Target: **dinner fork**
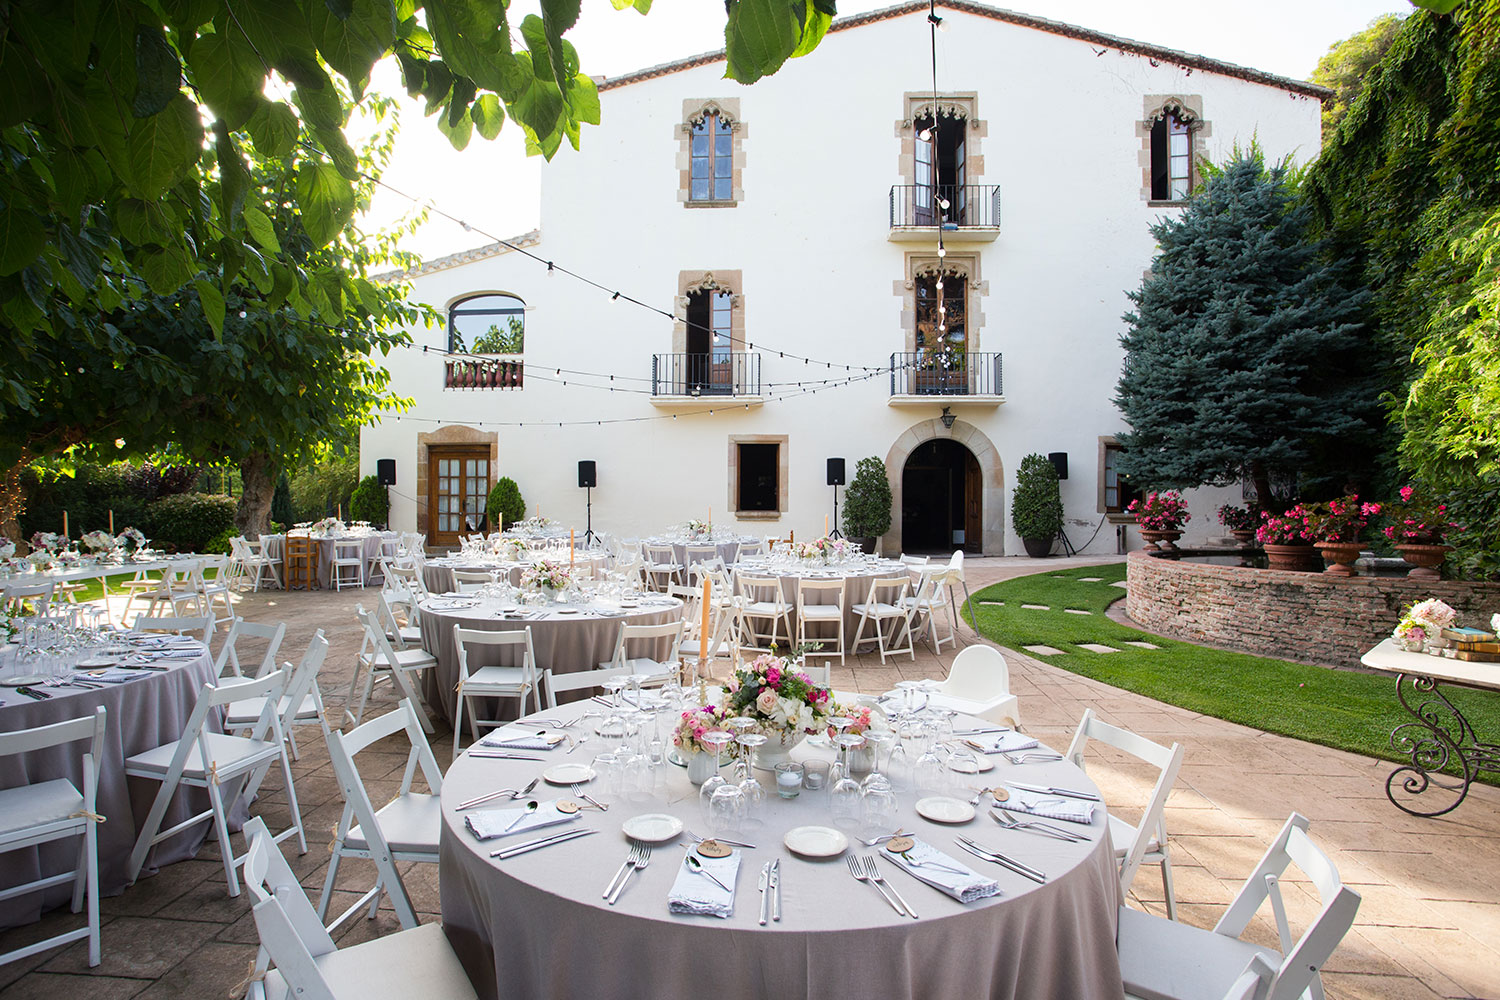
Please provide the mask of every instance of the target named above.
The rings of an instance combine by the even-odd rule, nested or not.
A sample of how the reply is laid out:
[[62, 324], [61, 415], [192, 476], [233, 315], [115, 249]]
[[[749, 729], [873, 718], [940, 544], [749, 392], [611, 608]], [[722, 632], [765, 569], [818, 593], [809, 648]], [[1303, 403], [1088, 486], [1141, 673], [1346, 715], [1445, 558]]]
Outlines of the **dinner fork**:
[[1057, 762], [1063, 759], [1062, 755], [1044, 752], [1031, 752], [1001, 751], [1000, 754], [1009, 764], [1018, 765], [1032, 763]]
[[875, 857], [871, 855], [863, 859], [863, 863], [866, 870], [878, 887], [886, 887], [914, 920], [918, 918], [916, 911], [911, 906], [901, 895], [881, 874], [878, 868]]
[[[648, 865], [653, 850], [649, 844], [640, 844], [637, 856], [631, 863], [634, 871], [643, 871]], [[609, 901], [610, 906], [615, 904], [629, 879], [631, 872], [626, 872], [625, 878], [619, 883]]]
[[886, 890], [865, 871], [861, 860], [853, 854], [846, 856], [846, 861], [853, 877], [862, 882], [867, 882], [875, 887], [894, 910], [904, 917], [907, 913]]
[[901, 836], [911, 836], [903, 831], [899, 831], [889, 835], [885, 835], [867, 839], [863, 838], [857, 838], [861, 844], [867, 847], [873, 847]]
[[[721, 844], [749, 849], [756, 849], [757, 845], [739, 842], [722, 838], [715, 837], [714, 840]], [[695, 843], [701, 843], [704, 839], [690, 830], [684, 829], [684, 834]]]
[[605, 803], [604, 805], [582, 791], [581, 786], [577, 783], [571, 784], [571, 790], [574, 795], [595, 808], [601, 811], [607, 811], [609, 807]]
[[996, 806], [990, 813], [995, 822], [1004, 828], [1020, 830], [1050, 836], [1070, 842], [1081, 842], [1087, 838], [1048, 823], [1037, 821], [1022, 821], [1003, 809]]
[[609, 882], [601, 898], [614, 902], [610, 898], [618, 882], [625, 878], [643, 849], [645, 845], [632, 841], [630, 849], [626, 859]]

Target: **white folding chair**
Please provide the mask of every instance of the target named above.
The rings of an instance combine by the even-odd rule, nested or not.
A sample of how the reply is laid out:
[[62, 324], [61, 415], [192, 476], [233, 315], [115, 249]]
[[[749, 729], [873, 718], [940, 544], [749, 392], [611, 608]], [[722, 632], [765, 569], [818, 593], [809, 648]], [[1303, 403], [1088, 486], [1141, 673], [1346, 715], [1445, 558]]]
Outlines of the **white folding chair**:
[[[895, 578], [877, 579], [872, 582], [871, 591], [865, 601], [854, 605], [852, 610], [860, 616], [851, 648], [857, 656], [861, 642], [877, 641], [882, 664], [886, 661], [887, 655], [905, 652], [915, 661], [911, 624], [911, 611], [904, 603], [910, 584], [909, 578], [903, 576]], [[873, 635], [864, 638], [866, 624], [873, 624]], [[898, 637], [905, 639], [904, 646], [897, 644]]]
[[908, 567], [923, 568], [927, 567], [930, 561], [930, 556], [924, 555], [909, 555], [904, 553], [899, 556], [901, 562]]
[[423, 553], [425, 549], [425, 535], [415, 532], [405, 532], [400, 535], [400, 550], [402, 554], [411, 556]]
[[686, 564], [676, 561], [674, 548], [671, 544], [661, 545], [646, 543], [642, 547], [645, 563], [643, 570], [647, 581], [652, 589], [662, 589], [671, 582], [685, 583]]
[[275, 587], [280, 590], [282, 586], [280, 571], [281, 561], [267, 554], [264, 539], [251, 541], [242, 537], [230, 540], [237, 549], [237, 556], [244, 570], [244, 576], [252, 578], [252, 590], [258, 593], [268, 571]]
[[245, 863], [245, 879], [256, 902], [252, 911], [261, 943], [251, 976], [250, 1000], [332, 1000], [355, 997], [367, 999], [421, 997], [425, 1000], [478, 1000], [472, 985], [438, 922], [422, 925], [339, 950], [318, 917], [294, 873], [272, 841], [261, 819], [250, 819], [244, 829], [249, 846]]
[[408, 563], [392, 563], [387, 566], [388, 579], [393, 578], [400, 581], [409, 595], [415, 600], [421, 600], [431, 596], [425, 584], [419, 565], [412, 556], [412, 561]]
[[215, 662], [215, 677], [224, 678], [226, 668], [232, 669], [234, 677], [245, 677], [239, 658], [237, 644], [241, 638], [266, 641], [266, 647], [258, 666], [251, 676], [260, 677], [274, 668], [276, 655], [285, 636], [286, 626], [285, 622], [272, 625], [249, 622], [238, 616], [233, 621]]
[[[477, 697], [510, 698], [518, 700], [518, 715], [525, 715], [525, 699], [530, 693], [536, 711], [542, 710], [530, 625], [520, 630], [489, 630], [467, 629], [455, 624], [453, 628], [459, 670], [454, 721], [453, 759], [457, 760], [465, 706], [467, 701], [472, 739], [478, 741], [481, 727], [493, 728], [506, 725], [507, 721], [480, 719], [472, 699]], [[513, 646], [518, 650], [521, 661], [520, 666], [480, 665], [471, 670], [469, 660], [470, 646], [500, 649]]]
[[365, 581], [364, 540], [359, 538], [335, 539], [333, 543], [333, 557], [331, 561], [331, 584], [336, 591], [340, 591], [346, 586], [364, 588]]
[[[330, 645], [320, 628], [316, 633], [298, 666], [293, 670], [289, 662], [283, 666], [290, 678], [276, 709], [294, 760], [300, 757], [294, 734], [295, 726], [319, 725], [326, 739], [329, 729], [317, 676], [325, 660]], [[224, 723], [225, 730], [247, 729], [254, 726], [264, 710], [266, 700], [263, 696], [234, 702], [228, 706]]]
[[11, 611], [19, 611], [24, 603], [30, 602], [34, 615], [46, 615], [53, 600], [55, 589], [54, 581], [36, 584], [8, 584], [3, 587], [3, 601], [0, 601], [0, 606]]
[[82, 790], [66, 778], [57, 778], [0, 790], [0, 854], [82, 835], [76, 869], [0, 890], [1, 901], [71, 882], [74, 886], [70, 910], [77, 914], [87, 896], [86, 925], [0, 954], [0, 966], [75, 940], [88, 939], [89, 967], [101, 964], [98, 871], [97, 825], [106, 818], [97, 813], [96, 802], [102, 744], [106, 725], [106, 709], [98, 706], [93, 715], [29, 729], [0, 733], [0, 758], [27, 753], [77, 742], [90, 741], [82, 757]]
[[[609, 661], [598, 664], [600, 669], [615, 669], [624, 668], [643, 685], [665, 683], [668, 679], [677, 675], [684, 622], [678, 620], [659, 624], [630, 624], [622, 621], [613, 655]], [[665, 660], [658, 660], [650, 656], [628, 656], [628, 645], [634, 642], [647, 642], [656, 643], [664, 639], [670, 640], [670, 650]]]
[[177, 562], [162, 572], [160, 586], [151, 596], [147, 614], [155, 615], [165, 605], [173, 616], [181, 615], [183, 605], [191, 605], [195, 615], [211, 615], [204, 605], [202, 595], [195, 585], [194, 577], [200, 566], [200, 560], [186, 560]]
[[[841, 667], [846, 661], [844, 614], [845, 582], [842, 578], [835, 580], [799, 578], [796, 597], [797, 635], [799, 648], [814, 643], [822, 644], [822, 649], [806, 651], [805, 657], [819, 656], [826, 657], [839, 656]], [[815, 624], [821, 627], [831, 625], [835, 627], [833, 636], [809, 634], [808, 624]], [[822, 597], [832, 593], [836, 596], [834, 602], [818, 601], [808, 604], [808, 594]], [[830, 643], [836, 643], [835, 648], [829, 649]]]
[[[745, 599], [732, 596], [721, 601], [715, 592], [710, 601], [710, 635], [705, 639], [700, 634], [690, 638], [685, 634], [678, 647], [678, 654], [689, 667], [689, 683], [696, 683], [700, 659], [707, 669], [708, 675], [712, 675], [711, 663], [722, 655], [729, 657], [733, 668], [737, 670], [741, 661], [741, 646], [739, 641], [744, 629], [742, 614]], [[701, 623], [701, 610], [696, 614]]]
[[[146, 570], [137, 570], [133, 578], [118, 585], [127, 594], [127, 601], [121, 612], [120, 621], [123, 625], [131, 620], [130, 614], [136, 601], [145, 602], [148, 612], [152, 606], [151, 601], [162, 588], [164, 581], [160, 578], [152, 578]], [[164, 571], [161, 575], [162, 579], [169, 575]]]
[[[956, 645], [956, 633], [945, 591], [948, 573], [945, 568], [921, 567], [915, 594], [907, 597], [903, 602], [911, 614], [913, 629], [919, 632], [925, 629], [934, 652], [940, 653], [944, 642]], [[947, 635], [939, 635], [937, 628], [938, 616], [940, 612], [947, 615]]]
[[[351, 681], [351, 695], [362, 667], [365, 673], [365, 681], [353, 719], [354, 725], [359, 725], [366, 705], [374, 685], [381, 676], [388, 676], [406, 699], [416, 705], [421, 703], [416, 690], [412, 685], [410, 675], [437, 665], [437, 657], [420, 648], [395, 649], [382, 626], [378, 625], [361, 605], [356, 605], [356, 615], [364, 628], [371, 652], [357, 662], [355, 674]], [[425, 732], [435, 732], [426, 712], [417, 713]]]
[[[762, 577], [741, 573], [736, 575], [740, 592], [745, 598], [743, 617], [751, 642], [747, 644], [759, 648], [767, 648], [776, 643], [779, 634], [790, 646], [793, 629], [791, 617], [795, 609], [792, 603], [784, 599], [780, 580], [776, 577]], [[764, 632], [755, 626], [757, 622], [769, 623], [769, 630]]]
[[[1212, 932], [1121, 906], [1117, 938], [1123, 982], [1128, 997], [1173, 999], [1253, 997], [1257, 1000], [1323, 1000], [1320, 971], [1352, 925], [1362, 897], [1344, 885], [1334, 864], [1307, 836], [1308, 819], [1294, 812]], [[1315, 888], [1322, 906], [1300, 936], [1293, 939], [1278, 883], [1289, 865], [1295, 865]], [[1239, 939], [1252, 917], [1269, 900], [1282, 953]], [[1248, 992], [1245, 984], [1252, 975], [1262, 983]]]
[[137, 616], [131, 626], [132, 632], [169, 632], [179, 635], [194, 631], [201, 632], [199, 638], [206, 644], [210, 643], [215, 630], [213, 616], [191, 617], [148, 617], [143, 614]]
[[1010, 692], [1008, 662], [996, 647], [975, 644], [960, 651], [949, 668], [948, 676], [939, 685], [932, 699], [937, 706], [954, 710], [995, 723], [1019, 728], [1022, 720], [1017, 696]]
[[[382, 890], [388, 895], [404, 930], [419, 925], [415, 911], [396, 865], [400, 862], [414, 861], [437, 864], [442, 823], [440, 802], [442, 774], [422, 729], [419, 712], [410, 700], [403, 700], [396, 710], [365, 723], [346, 734], [335, 730], [326, 736], [331, 760], [346, 805], [334, 833], [333, 849], [317, 913], [319, 920], [326, 919], [339, 866], [344, 857], [374, 860], [377, 868], [377, 882], [328, 926], [334, 929], [368, 903], [370, 919], [376, 915]], [[371, 745], [404, 730], [410, 746], [402, 782], [396, 797], [377, 810], [371, 804], [354, 758]], [[412, 792], [412, 783], [419, 766], [430, 793]]]
[[584, 671], [558, 672], [548, 669], [542, 672], [543, 685], [546, 689], [548, 710], [557, 709], [557, 694], [562, 693], [600, 688], [609, 679], [630, 676], [631, 672], [628, 667], [611, 667]]
[[1084, 769], [1084, 752], [1090, 740], [1096, 740], [1136, 757], [1158, 768], [1160, 773], [1144, 808], [1140, 824], [1132, 825], [1111, 812], [1108, 816], [1111, 838], [1120, 868], [1122, 892], [1128, 893], [1140, 864], [1148, 862], [1160, 866], [1168, 919], [1176, 920], [1176, 908], [1164, 815], [1166, 802], [1181, 765], [1184, 751], [1181, 745], [1176, 743], [1167, 748], [1134, 733], [1099, 720], [1091, 709], [1086, 709], [1066, 756], [1075, 765]]
[[753, 539], [748, 541], [741, 541], [738, 545], [733, 562], [737, 563], [742, 559], [749, 557], [756, 557], [762, 554], [763, 543], [761, 539]]
[[460, 569], [453, 569], [458, 593], [473, 593], [478, 591], [484, 586], [495, 582], [495, 574], [488, 570]]
[[684, 550], [684, 567], [689, 574], [696, 565], [715, 562], [719, 561], [717, 545], [685, 545]]
[[[128, 864], [129, 879], [135, 881], [152, 846], [211, 817], [218, 837], [230, 896], [240, 895], [236, 866], [244, 859], [234, 857], [221, 785], [241, 776], [247, 780], [238, 797], [253, 794], [272, 765], [280, 762], [293, 824], [275, 838], [277, 843], [295, 834], [301, 854], [306, 852], [306, 843], [279, 715], [274, 710], [289, 680], [285, 671], [277, 670], [258, 678], [204, 685], [180, 738], [126, 759], [125, 774], [161, 783], [147, 818], [142, 825]], [[247, 738], [210, 731], [210, 711], [246, 698], [265, 697], [265, 708]], [[211, 807], [164, 831], [160, 829], [162, 821], [179, 785], [207, 789]]]
[[[232, 621], [235, 617], [230, 595], [230, 588], [224, 577], [225, 567], [228, 561], [222, 556], [207, 558], [196, 563], [189, 576], [189, 585], [198, 594], [203, 612], [208, 615], [214, 615], [216, 624], [221, 622]], [[215, 601], [222, 603], [225, 614], [221, 617], [214, 614]], [[205, 571], [211, 568], [219, 570], [214, 579], [209, 579]]]

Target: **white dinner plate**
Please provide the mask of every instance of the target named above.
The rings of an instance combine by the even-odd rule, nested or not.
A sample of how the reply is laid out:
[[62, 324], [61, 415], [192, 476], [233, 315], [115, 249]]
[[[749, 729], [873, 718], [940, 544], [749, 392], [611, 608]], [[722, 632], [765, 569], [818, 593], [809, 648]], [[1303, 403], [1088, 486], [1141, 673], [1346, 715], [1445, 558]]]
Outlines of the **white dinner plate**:
[[550, 784], [557, 785], [567, 785], [591, 781], [596, 775], [595, 771], [590, 765], [579, 763], [563, 763], [549, 768], [542, 773], [543, 779]]
[[578, 614], [579, 610], [576, 608], [563, 608], [557, 610], [557, 614], [567, 615]]
[[930, 797], [917, 801], [915, 807], [918, 814], [926, 819], [936, 822], [954, 824], [967, 822], [975, 817], [975, 809], [967, 802], [960, 799], [945, 797]]
[[847, 849], [849, 845], [848, 837], [837, 829], [818, 826], [802, 826], [790, 830], [784, 835], [783, 842], [787, 849], [798, 855], [815, 858], [825, 858], [836, 857]]
[[634, 840], [649, 843], [663, 843], [673, 840], [681, 834], [684, 828], [684, 822], [675, 816], [657, 813], [639, 815], [626, 820], [622, 825], [622, 832], [628, 837]]
[[950, 770], [960, 773], [972, 774], [991, 771], [995, 768], [995, 763], [988, 755], [975, 753], [974, 766], [970, 766], [968, 761], [956, 761], [950, 760], [948, 765]]
[[49, 675], [39, 674], [29, 674], [14, 676], [0, 683], [0, 687], [14, 688], [19, 687], [40, 684], [49, 679]]
[[94, 669], [108, 667], [114, 665], [117, 661], [115, 658], [106, 656], [100, 656], [79, 660], [76, 665], [77, 669]]

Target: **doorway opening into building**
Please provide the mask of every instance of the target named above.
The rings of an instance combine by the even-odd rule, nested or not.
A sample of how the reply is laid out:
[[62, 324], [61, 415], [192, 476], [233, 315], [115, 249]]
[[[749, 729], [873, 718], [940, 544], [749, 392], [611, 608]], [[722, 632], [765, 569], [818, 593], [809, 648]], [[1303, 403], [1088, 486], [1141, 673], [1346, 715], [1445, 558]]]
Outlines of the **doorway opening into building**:
[[978, 461], [968, 448], [953, 440], [940, 438], [925, 442], [911, 452], [903, 469], [902, 492], [902, 547], [906, 553], [946, 553], [958, 548], [978, 554], [982, 545], [982, 477]]

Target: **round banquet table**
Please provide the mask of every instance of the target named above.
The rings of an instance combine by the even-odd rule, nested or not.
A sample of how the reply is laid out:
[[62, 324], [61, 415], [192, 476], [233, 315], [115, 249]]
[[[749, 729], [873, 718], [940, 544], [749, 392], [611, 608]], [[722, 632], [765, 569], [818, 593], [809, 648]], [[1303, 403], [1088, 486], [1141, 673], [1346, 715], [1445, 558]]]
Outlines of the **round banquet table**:
[[[531, 627], [537, 672], [551, 669], [555, 674], [595, 669], [613, 656], [621, 621], [636, 625], [657, 624], [678, 620], [684, 611], [681, 600], [654, 595], [643, 600], [639, 608], [626, 609], [606, 604], [519, 606], [520, 617], [506, 617], [499, 610], [515, 604], [468, 594], [474, 603], [468, 608], [444, 608], [452, 599], [438, 598], [420, 604], [421, 647], [437, 656], [437, 667], [423, 672], [423, 697], [429, 705], [451, 723], [455, 709], [458, 666], [452, 626], [488, 630], [516, 630]], [[518, 665], [519, 660], [513, 647], [484, 647], [469, 650], [470, 671], [486, 665]], [[665, 659], [670, 650], [670, 639], [657, 640], [655, 649], [630, 647], [630, 655]], [[514, 718], [517, 706], [514, 699], [499, 703], [505, 718]], [[589, 697], [587, 692], [567, 692], [558, 699], [563, 702]], [[495, 705], [488, 705], [486, 711], [493, 712]]]
[[[898, 577], [910, 577], [908, 566], [898, 561], [883, 560], [875, 564], [833, 565], [822, 567], [798, 567], [783, 565], [768, 566], [764, 561], [757, 560], [736, 566], [736, 591], [740, 592], [739, 576], [746, 575], [761, 577], [775, 577], [780, 580], [783, 599], [794, 607], [790, 614], [793, 632], [791, 639], [795, 643], [797, 621], [796, 604], [799, 579], [844, 580], [844, 638], [849, 654], [854, 654], [853, 641], [860, 618], [853, 607], [869, 598], [874, 580]], [[807, 604], [833, 603], [832, 597], [821, 592], [809, 592]], [[874, 640], [873, 621], [862, 638]], [[814, 626], [812, 631], [819, 632], [823, 626]], [[810, 640], [816, 641], [816, 637], [810, 635]]]
[[[999, 828], [981, 813], [956, 827], [919, 819], [910, 790], [899, 791], [901, 827], [999, 883], [1003, 894], [965, 905], [907, 875], [888, 860], [880, 871], [921, 916], [917, 921], [897, 914], [871, 886], [854, 881], [843, 858], [807, 860], [784, 849], [781, 837], [793, 826], [830, 824], [826, 791], [783, 802], [769, 789], [764, 828], [737, 838], [759, 846], [742, 852], [731, 918], [670, 915], [666, 900], [685, 853], [677, 841], [657, 846], [647, 867], [634, 875], [612, 907], [600, 895], [628, 851], [620, 824], [631, 816], [665, 811], [682, 819], [689, 830], [705, 831], [696, 793], [683, 768], [665, 764], [653, 800], [638, 802], [612, 800], [591, 784], [583, 788], [613, 807], [605, 813], [585, 809], [572, 823], [481, 843], [470, 833], [456, 804], [499, 787], [518, 788], [552, 764], [575, 760], [552, 750], [544, 763], [463, 755], [446, 773], [443, 784], [439, 874], [444, 927], [480, 996], [655, 998], [696, 996], [851, 998], [1121, 998], [1123, 994], [1115, 940], [1121, 893], [1103, 805], [1096, 807], [1092, 826], [1060, 824], [1090, 837], [1079, 844]], [[997, 783], [1010, 778], [1098, 791], [1081, 770], [1066, 762], [1018, 766], [1001, 763], [985, 777]], [[781, 857], [782, 921], [758, 926], [758, 873], [763, 862]], [[954, 844], [959, 833], [1046, 873], [1044, 886], [972, 857]], [[578, 825], [601, 832], [506, 860], [491, 859], [493, 851]], [[567, 796], [567, 789], [539, 785], [533, 795], [541, 801]], [[802, 744], [792, 758], [831, 757], [831, 751]], [[599, 752], [597, 739], [583, 749]]]
[[[431, 594], [445, 594], [458, 590], [455, 569], [470, 569], [484, 571], [496, 571], [513, 586], [519, 586], [521, 574], [530, 563], [497, 558], [489, 559], [477, 559], [458, 557], [438, 557], [424, 561], [422, 569], [423, 583]], [[572, 562], [576, 571], [590, 575], [602, 574], [608, 559], [608, 553], [600, 551], [586, 552], [575, 552]], [[537, 559], [547, 558], [559, 562], [567, 560], [567, 552], [539, 553]]]
[[646, 538], [645, 544], [661, 546], [670, 545], [673, 551], [673, 561], [684, 566], [689, 565], [687, 549], [691, 547], [698, 548], [705, 548], [711, 545], [715, 547], [715, 555], [727, 566], [733, 566], [738, 558], [738, 553], [742, 544], [761, 541], [753, 536], [744, 536], [726, 541], [686, 541], [661, 537]]
[[[107, 820], [98, 827], [99, 882], [102, 895], [116, 895], [128, 885], [127, 865], [137, 834], [136, 820], [146, 818], [159, 785], [151, 781], [126, 779], [124, 759], [179, 738], [204, 684], [214, 680], [213, 663], [200, 643], [198, 653], [182, 660], [162, 660], [165, 671], [142, 670], [138, 678], [93, 689], [67, 686], [47, 687], [48, 700], [31, 700], [9, 687], [0, 687], [0, 731], [12, 732], [92, 715], [99, 705], [107, 709], [106, 728], [99, 765], [98, 810]], [[82, 756], [88, 745], [77, 743], [0, 758], [0, 788], [9, 788], [64, 777], [82, 789]], [[0, 854], [0, 889], [70, 870], [76, 865], [78, 842], [74, 838]], [[72, 883], [9, 900], [0, 909], [0, 928], [34, 922], [43, 911], [70, 901]], [[144, 871], [194, 856], [211, 826], [207, 821], [156, 845], [148, 855]], [[180, 787], [161, 825], [164, 830], [209, 807], [206, 790]], [[243, 806], [235, 820], [244, 821]]]
[[[332, 581], [332, 564], [334, 557], [334, 545], [335, 541], [358, 540], [363, 541], [362, 554], [366, 566], [381, 553], [383, 545], [387, 542], [396, 542], [399, 538], [399, 532], [373, 532], [366, 534], [348, 534], [336, 536], [314, 535], [311, 539], [316, 543], [318, 554], [318, 577], [321, 588], [328, 589]], [[370, 583], [370, 576], [366, 575], [366, 583]]]

